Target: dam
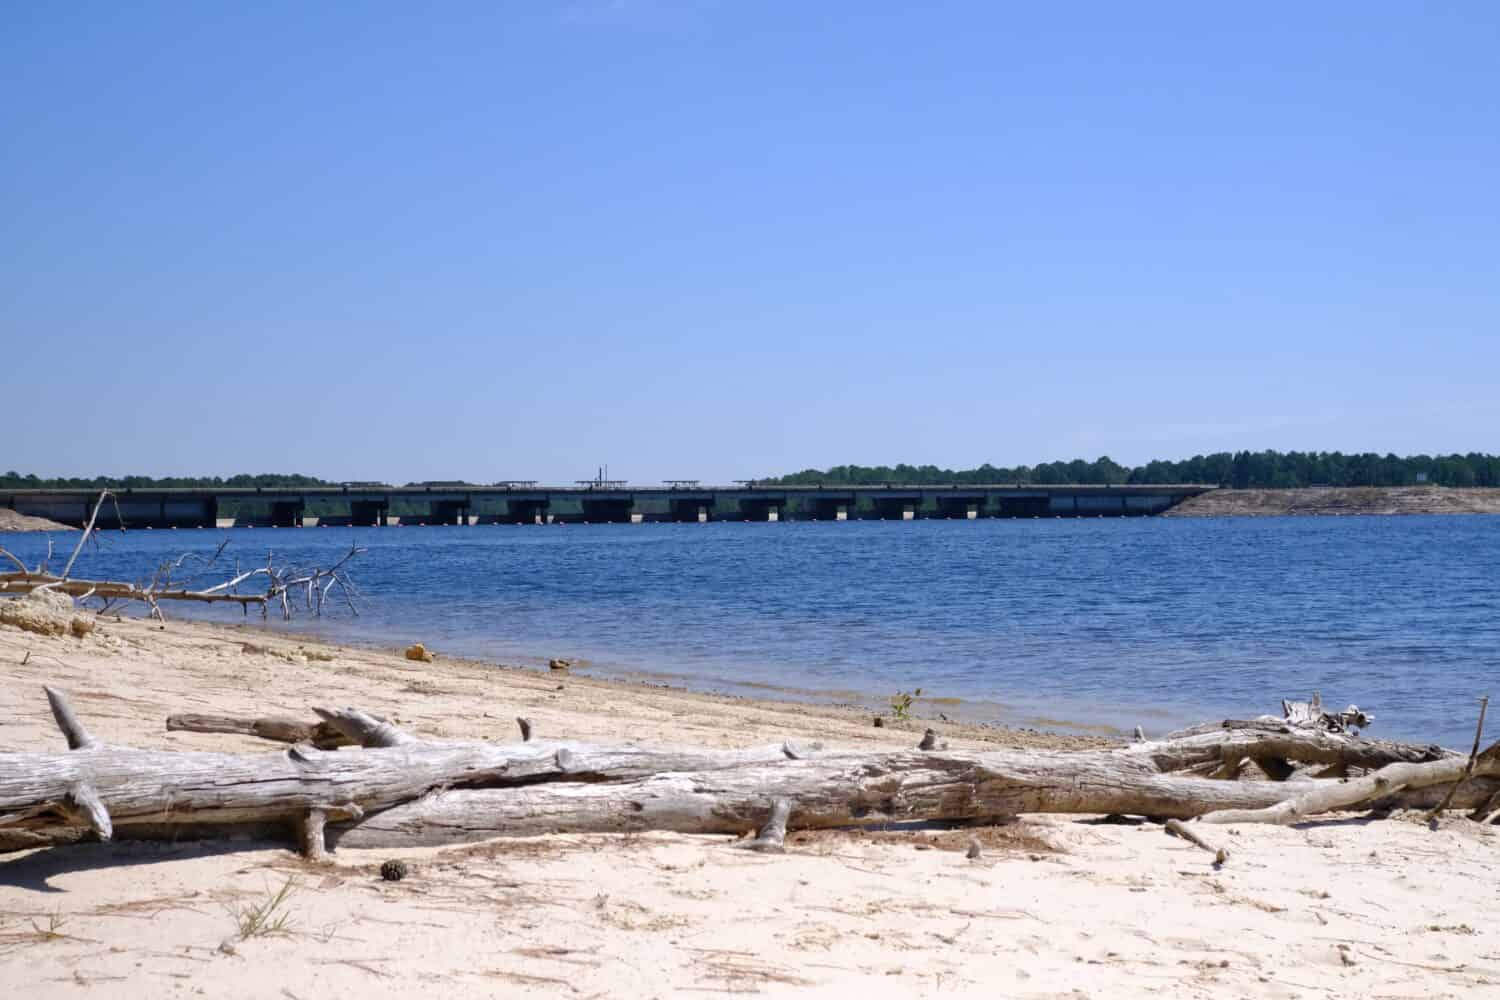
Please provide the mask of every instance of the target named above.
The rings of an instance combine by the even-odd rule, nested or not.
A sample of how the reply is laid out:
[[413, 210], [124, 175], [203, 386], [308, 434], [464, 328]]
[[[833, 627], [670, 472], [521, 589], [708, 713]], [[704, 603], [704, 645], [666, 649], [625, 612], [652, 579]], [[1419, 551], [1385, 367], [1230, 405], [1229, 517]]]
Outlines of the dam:
[[[690, 479], [636, 487], [624, 482], [582, 482], [566, 487], [516, 481], [490, 484], [428, 483], [395, 486], [371, 482], [321, 487], [219, 487], [119, 489], [98, 507], [96, 524], [104, 528], [163, 528], [442, 525], [892, 519], [1064, 518], [1152, 516], [1217, 487], [1201, 484], [1135, 485], [1011, 485], [774, 485], [745, 481], [728, 486], [704, 486]], [[18, 489], [0, 491], [0, 507], [80, 527], [94, 515], [101, 491], [95, 489]]]

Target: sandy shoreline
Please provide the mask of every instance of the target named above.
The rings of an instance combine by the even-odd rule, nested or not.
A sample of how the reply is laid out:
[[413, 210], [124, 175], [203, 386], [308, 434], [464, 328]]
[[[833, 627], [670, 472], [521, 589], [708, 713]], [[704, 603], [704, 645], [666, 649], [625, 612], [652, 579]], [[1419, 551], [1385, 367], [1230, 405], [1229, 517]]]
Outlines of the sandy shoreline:
[[[390, 852], [337, 851], [331, 865], [310, 866], [281, 844], [90, 845], [0, 856], [0, 983], [11, 996], [399, 996], [666, 996], [703, 993], [1044, 996], [1313, 996], [1350, 992], [1373, 996], [1500, 996], [1500, 941], [1493, 918], [1500, 834], [1455, 817], [1433, 831], [1414, 821], [1335, 819], [1298, 828], [1227, 828], [1233, 861], [1216, 873], [1204, 853], [1152, 827], [1048, 816], [992, 831], [982, 859], [969, 862], [954, 836], [928, 833], [794, 835], [787, 855], [764, 857], [727, 849], [726, 838], [673, 835], [555, 836], [399, 854], [415, 871], [402, 883], [383, 883], [374, 872]], [[0, 626], [0, 750], [59, 748], [40, 684], [62, 686], [99, 738], [138, 746], [276, 752], [250, 737], [165, 732], [163, 718], [174, 711], [308, 716], [311, 704], [352, 704], [390, 716], [421, 736], [515, 740], [515, 715], [528, 715], [544, 737], [736, 746], [793, 738], [851, 747], [909, 747], [921, 723], [874, 729], [865, 710], [736, 697], [449, 660], [413, 664], [386, 650], [324, 645], [278, 632], [195, 623], [103, 620], [86, 638], [43, 637]], [[944, 724], [954, 746], [1083, 746], [1089, 738]], [[291, 880], [285, 932], [241, 938], [240, 918]], [[270, 652], [242, 652], [246, 638]]]
[[[1181, 518], [1305, 516], [1385, 516], [1412, 515], [1500, 514], [1500, 487], [1447, 487], [1428, 484], [1411, 486], [1351, 487], [1242, 488], [1220, 487], [1189, 498], [1164, 511], [1160, 516]], [[79, 528], [0, 507], [0, 532], [73, 532]], [[233, 518], [220, 521], [219, 529], [236, 527]], [[391, 524], [401, 524], [401, 518], [394, 518]], [[340, 521], [336, 526], [348, 527]]]
[[39, 532], [74, 532], [80, 529], [44, 518], [21, 514], [8, 508], [0, 508], [0, 533]]
[[1191, 498], [1165, 512], [1166, 517], [1379, 516], [1481, 514], [1500, 514], [1500, 487], [1445, 487], [1425, 485], [1404, 487], [1331, 487], [1264, 489], [1244, 489], [1222, 488]]
[[[690, 696], [731, 703], [765, 702], [855, 718], [868, 725], [876, 714], [890, 718], [892, 690], [798, 688], [772, 682], [717, 676], [699, 677], [668, 669], [651, 670], [594, 661], [574, 656], [567, 661], [578, 665], [571, 676], [608, 685], [667, 690]], [[1129, 732], [1109, 723], [1059, 717], [1056, 705], [1048, 715], [1030, 714], [1012, 704], [993, 699], [962, 698], [929, 692], [916, 699], [910, 709], [912, 720], [965, 731], [1035, 735], [1046, 745], [1081, 747], [1125, 740]], [[260, 631], [299, 643], [398, 656], [407, 644], [384, 638], [354, 638], [322, 632], [302, 621], [264, 625], [251, 622], [222, 625], [225, 629]], [[494, 660], [463, 656], [443, 656], [443, 662], [464, 664], [487, 670], [545, 672], [553, 653], [535, 653]], [[1155, 706], [1144, 706], [1139, 720], [1152, 732], [1164, 732], [1173, 727]]]

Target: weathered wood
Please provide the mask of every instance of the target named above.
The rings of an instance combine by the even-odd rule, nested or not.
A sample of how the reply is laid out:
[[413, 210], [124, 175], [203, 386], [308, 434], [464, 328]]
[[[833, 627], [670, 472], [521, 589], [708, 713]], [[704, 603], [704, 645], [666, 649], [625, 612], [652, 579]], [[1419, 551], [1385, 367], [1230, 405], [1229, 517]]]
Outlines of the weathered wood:
[[345, 815], [417, 799], [436, 789], [489, 785], [498, 787], [550, 779], [578, 782], [637, 779], [663, 771], [708, 772], [750, 763], [787, 759], [781, 745], [741, 751], [650, 750], [536, 742], [507, 746], [479, 743], [419, 742], [384, 721], [354, 709], [316, 710], [326, 723], [366, 746], [358, 751], [322, 751], [306, 744], [282, 752], [245, 755], [147, 750], [104, 745], [88, 737], [59, 692], [48, 691], [58, 720], [73, 749], [65, 753], [0, 753], [0, 833], [78, 826], [77, 789], [91, 788], [117, 828], [189, 823], [226, 824], [295, 820], [316, 808]]
[[1365, 729], [1374, 722], [1374, 715], [1362, 711], [1355, 705], [1350, 705], [1341, 712], [1329, 712], [1324, 707], [1319, 693], [1315, 691], [1310, 701], [1306, 702], [1286, 700], [1282, 701], [1283, 715], [1286, 721], [1293, 726], [1317, 728], [1335, 732], [1347, 732], [1351, 729]]
[[70, 786], [66, 798], [77, 820], [92, 830], [100, 840], [106, 841], [111, 839], [113, 833], [112, 822], [108, 812], [92, 784], [80, 782]]
[[636, 779], [663, 771], [691, 773], [709, 772], [760, 760], [786, 760], [780, 746], [759, 751], [700, 752], [532, 743], [507, 746], [478, 743], [415, 743], [346, 751], [322, 751], [304, 744], [279, 753], [237, 754], [145, 750], [107, 746], [64, 753], [0, 753], [0, 827], [45, 827], [48, 812], [60, 812], [72, 786], [86, 783], [96, 789], [118, 825], [167, 822], [234, 822], [293, 817], [311, 809], [353, 803], [370, 810], [418, 798], [436, 789], [491, 785], [498, 787], [550, 779], [571, 782]]
[[1201, 817], [1201, 822], [1217, 824], [1250, 823], [1291, 824], [1313, 815], [1353, 808], [1407, 789], [1418, 789], [1450, 783], [1455, 785], [1452, 796], [1442, 799], [1450, 806], [1472, 775], [1500, 775], [1500, 743], [1471, 761], [1459, 755], [1427, 763], [1403, 763], [1391, 764], [1362, 778], [1339, 781], [1312, 781], [1296, 785], [1297, 793], [1274, 804], [1252, 809], [1228, 809], [1209, 813]]
[[299, 830], [303, 855], [310, 861], [320, 861], [326, 859], [325, 826], [328, 813], [322, 809], [311, 809], [302, 819]]
[[53, 716], [64, 736], [70, 750], [92, 749], [98, 746], [98, 742], [88, 732], [78, 719], [64, 696], [57, 690], [49, 686], [44, 688]]
[[358, 745], [368, 748], [375, 747], [393, 747], [416, 742], [413, 738], [387, 721], [368, 714], [356, 708], [350, 707], [338, 710], [313, 708], [323, 722], [343, 734]]
[[1473, 745], [1463, 777], [1452, 786], [1446, 796], [1431, 812], [1429, 819], [1434, 819], [1442, 812], [1447, 809], [1459, 785], [1473, 773], [1480, 749], [1489, 699], [1487, 695], [1480, 698], [1480, 710]]
[[1473, 809], [1500, 790], [1500, 752], [1486, 751], [1466, 777], [1466, 758], [1453, 754], [1423, 763], [1398, 762], [1356, 782], [1319, 781], [1299, 775], [1287, 781], [1233, 782], [1171, 773], [1185, 761], [1224, 759], [1223, 745], [1292, 748], [1296, 759], [1365, 759], [1367, 742], [1336, 734], [1268, 732], [1211, 734], [1085, 751], [998, 750], [982, 751], [806, 752], [787, 744], [743, 750], [619, 747], [535, 741], [512, 744], [424, 741], [357, 709], [314, 709], [322, 723], [359, 748], [327, 751], [305, 743], [277, 752], [246, 754], [163, 751], [104, 745], [90, 738], [58, 692], [48, 691], [55, 714], [73, 749], [64, 753], [0, 753], [0, 846], [76, 837], [84, 826], [103, 837], [162, 837], [235, 826], [295, 830], [311, 857], [322, 839], [369, 847], [448, 843], [510, 835], [650, 829], [697, 833], [739, 833], [762, 824], [772, 804], [772, 833], [783, 802], [799, 828], [919, 821], [961, 821], [1027, 813], [1120, 813], [1175, 818], [1269, 815], [1296, 818], [1379, 799], [1390, 806], [1437, 800], [1439, 783], [1459, 781], [1452, 807]]
[[1305, 702], [1283, 699], [1282, 703], [1283, 717], [1294, 726], [1311, 726], [1321, 724], [1324, 713], [1319, 692], [1314, 692], [1310, 701]]
[[[80, 599], [94, 597], [106, 602], [139, 601], [148, 604], [153, 618], [162, 618], [161, 602], [174, 601], [238, 604], [245, 611], [256, 605], [265, 615], [271, 602], [279, 603], [284, 617], [291, 618], [294, 596], [302, 595], [308, 610], [320, 615], [332, 589], [337, 587], [352, 612], [357, 613], [353, 598], [355, 591], [343, 567], [364, 550], [356, 545], [328, 569], [303, 569], [272, 564], [241, 572], [231, 579], [206, 588], [189, 589], [173, 581], [172, 574], [192, 553], [162, 565], [148, 584], [100, 580], [72, 580], [69, 575], [74, 562], [92, 530], [92, 519], [61, 576], [45, 572], [45, 564], [31, 571], [11, 555], [20, 571], [0, 573], [0, 593], [24, 594], [39, 590], [54, 591]], [[265, 582], [265, 592], [257, 594], [239, 594], [235, 589], [252, 581]]]
[[1212, 844], [1195, 831], [1189, 824], [1177, 819], [1168, 819], [1164, 825], [1165, 831], [1169, 834], [1185, 840], [1215, 855], [1214, 867], [1222, 867], [1227, 861], [1229, 857], [1228, 851]]
[[[368, 815], [359, 824], [330, 830], [330, 838], [352, 847], [432, 846], [509, 836], [658, 830], [688, 833], [740, 834], [763, 821], [768, 798], [783, 797], [794, 803], [795, 828], [806, 829], [942, 820], [983, 820], [1026, 813], [1129, 814], [1189, 819], [1217, 809], [1262, 808], [1282, 801], [1310, 783], [1226, 782], [1167, 775], [1138, 775], [1101, 764], [1095, 750], [1028, 758], [1024, 750], [992, 755], [909, 753], [847, 756], [738, 767], [714, 773], [665, 773], [637, 780], [583, 783], [553, 782], [507, 788], [476, 788], [442, 791]], [[1500, 781], [1466, 784], [1454, 801], [1470, 809]], [[1392, 799], [1392, 808], [1426, 808], [1435, 798]], [[994, 756], [1005, 760], [1005, 770], [996, 770]], [[988, 766], [973, 757], [992, 756]]]
[[127, 583], [111, 581], [67, 580], [51, 574], [27, 573], [0, 573], [0, 592], [24, 594], [43, 587], [77, 598], [88, 596], [114, 600], [159, 601], [170, 600], [203, 603], [234, 603], [242, 605], [264, 605], [268, 599], [265, 595], [243, 595], [219, 593], [207, 593], [178, 589], [156, 591]]
[[1293, 727], [1279, 720], [1228, 720], [1219, 724], [1201, 726], [1167, 735], [1164, 739], [1133, 744], [1131, 750], [1150, 755], [1162, 771], [1179, 771], [1214, 762], [1231, 763], [1238, 759], [1294, 761], [1375, 769], [1393, 763], [1418, 763], [1460, 756], [1437, 745], [1420, 745], [1373, 739], [1314, 728]]
[[180, 731], [248, 735], [271, 741], [290, 744], [307, 743], [322, 749], [334, 749], [341, 746], [359, 745], [357, 741], [324, 721], [305, 722], [281, 717], [242, 718], [181, 713], [169, 716], [166, 721], [167, 731]]
[[[69, 577], [72, 568], [90, 536], [94, 530], [98, 514], [103, 505], [105, 499], [114, 496], [110, 491], [106, 490], [101, 492], [92, 509], [85, 528], [63, 570], [61, 577], [64, 581]], [[118, 504], [116, 500], [116, 510], [118, 515]]]
[[756, 837], [742, 845], [747, 849], [770, 853], [781, 853], [784, 849], [784, 842], [791, 811], [791, 802], [785, 798], [778, 798], [773, 801], [769, 818], [759, 831]]

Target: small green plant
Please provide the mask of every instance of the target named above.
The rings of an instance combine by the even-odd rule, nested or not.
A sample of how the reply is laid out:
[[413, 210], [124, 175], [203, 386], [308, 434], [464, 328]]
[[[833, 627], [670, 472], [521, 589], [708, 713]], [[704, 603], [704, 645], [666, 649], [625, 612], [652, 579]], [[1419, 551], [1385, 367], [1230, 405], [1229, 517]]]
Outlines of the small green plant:
[[273, 893], [268, 888], [266, 897], [260, 903], [236, 908], [231, 911], [235, 917], [240, 939], [290, 933], [291, 927], [290, 915], [285, 905], [298, 887], [294, 877], [289, 876], [284, 884]]
[[922, 694], [922, 689], [918, 688], [910, 692], [899, 691], [889, 699], [890, 708], [895, 718], [902, 721], [910, 719], [910, 711], [913, 704]]

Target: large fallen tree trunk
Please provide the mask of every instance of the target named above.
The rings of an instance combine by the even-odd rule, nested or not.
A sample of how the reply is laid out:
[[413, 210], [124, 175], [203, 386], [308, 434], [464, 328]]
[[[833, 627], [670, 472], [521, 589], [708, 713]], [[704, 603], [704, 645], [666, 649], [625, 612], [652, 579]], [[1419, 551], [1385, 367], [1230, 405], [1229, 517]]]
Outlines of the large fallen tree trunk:
[[[338, 843], [359, 847], [448, 843], [559, 832], [607, 832], [661, 830], [694, 833], [739, 833], [763, 823], [772, 800], [784, 798], [793, 802], [791, 829], [934, 821], [991, 820], [1027, 813], [1134, 814], [1160, 818], [1194, 818], [1228, 809], [1251, 810], [1276, 806], [1304, 787], [1304, 783], [1234, 782], [1168, 775], [1142, 775], [1099, 758], [1099, 753], [909, 753], [837, 756], [801, 761], [744, 766], [712, 773], [668, 773], [631, 781], [445, 790], [379, 812], [331, 831]], [[1481, 777], [1465, 783], [1450, 808], [1472, 808], [1500, 789], [1500, 782]], [[1428, 808], [1438, 798], [1415, 790], [1378, 803], [1386, 808]], [[1450, 780], [1445, 774], [1432, 779], [1433, 784]]]
[[761, 825], [776, 800], [787, 800], [791, 829], [917, 821], [983, 820], [1025, 813], [1122, 813], [1184, 819], [1227, 810], [1267, 810], [1341, 782], [1305, 779], [1241, 782], [1190, 776], [1171, 770], [1263, 750], [1321, 762], [1388, 761], [1376, 776], [1401, 768], [1400, 784], [1372, 781], [1366, 795], [1337, 797], [1340, 809], [1381, 795], [1382, 806], [1431, 807], [1455, 780], [1460, 783], [1448, 806], [1473, 809], [1500, 793], [1500, 752], [1493, 748], [1469, 762], [1453, 752], [1390, 743], [1377, 751], [1358, 738], [1336, 734], [1226, 730], [1115, 748], [1081, 751], [906, 751], [870, 753], [808, 751], [789, 744], [744, 750], [653, 749], [536, 742], [509, 744], [423, 741], [363, 712], [318, 710], [321, 724], [359, 747], [325, 751], [304, 743], [276, 753], [238, 754], [146, 750], [101, 744], [90, 736], [59, 693], [48, 688], [47, 695], [70, 751], [0, 753], [0, 848], [77, 839], [90, 829], [99, 837], [167, 838], [239, 828], [295, 830], [309, 855], [322, 854], [325, 831], [335, 842], [364, 847], [449, 843], [511, 835], [651, 829], [695, 833], [736, 833]]

